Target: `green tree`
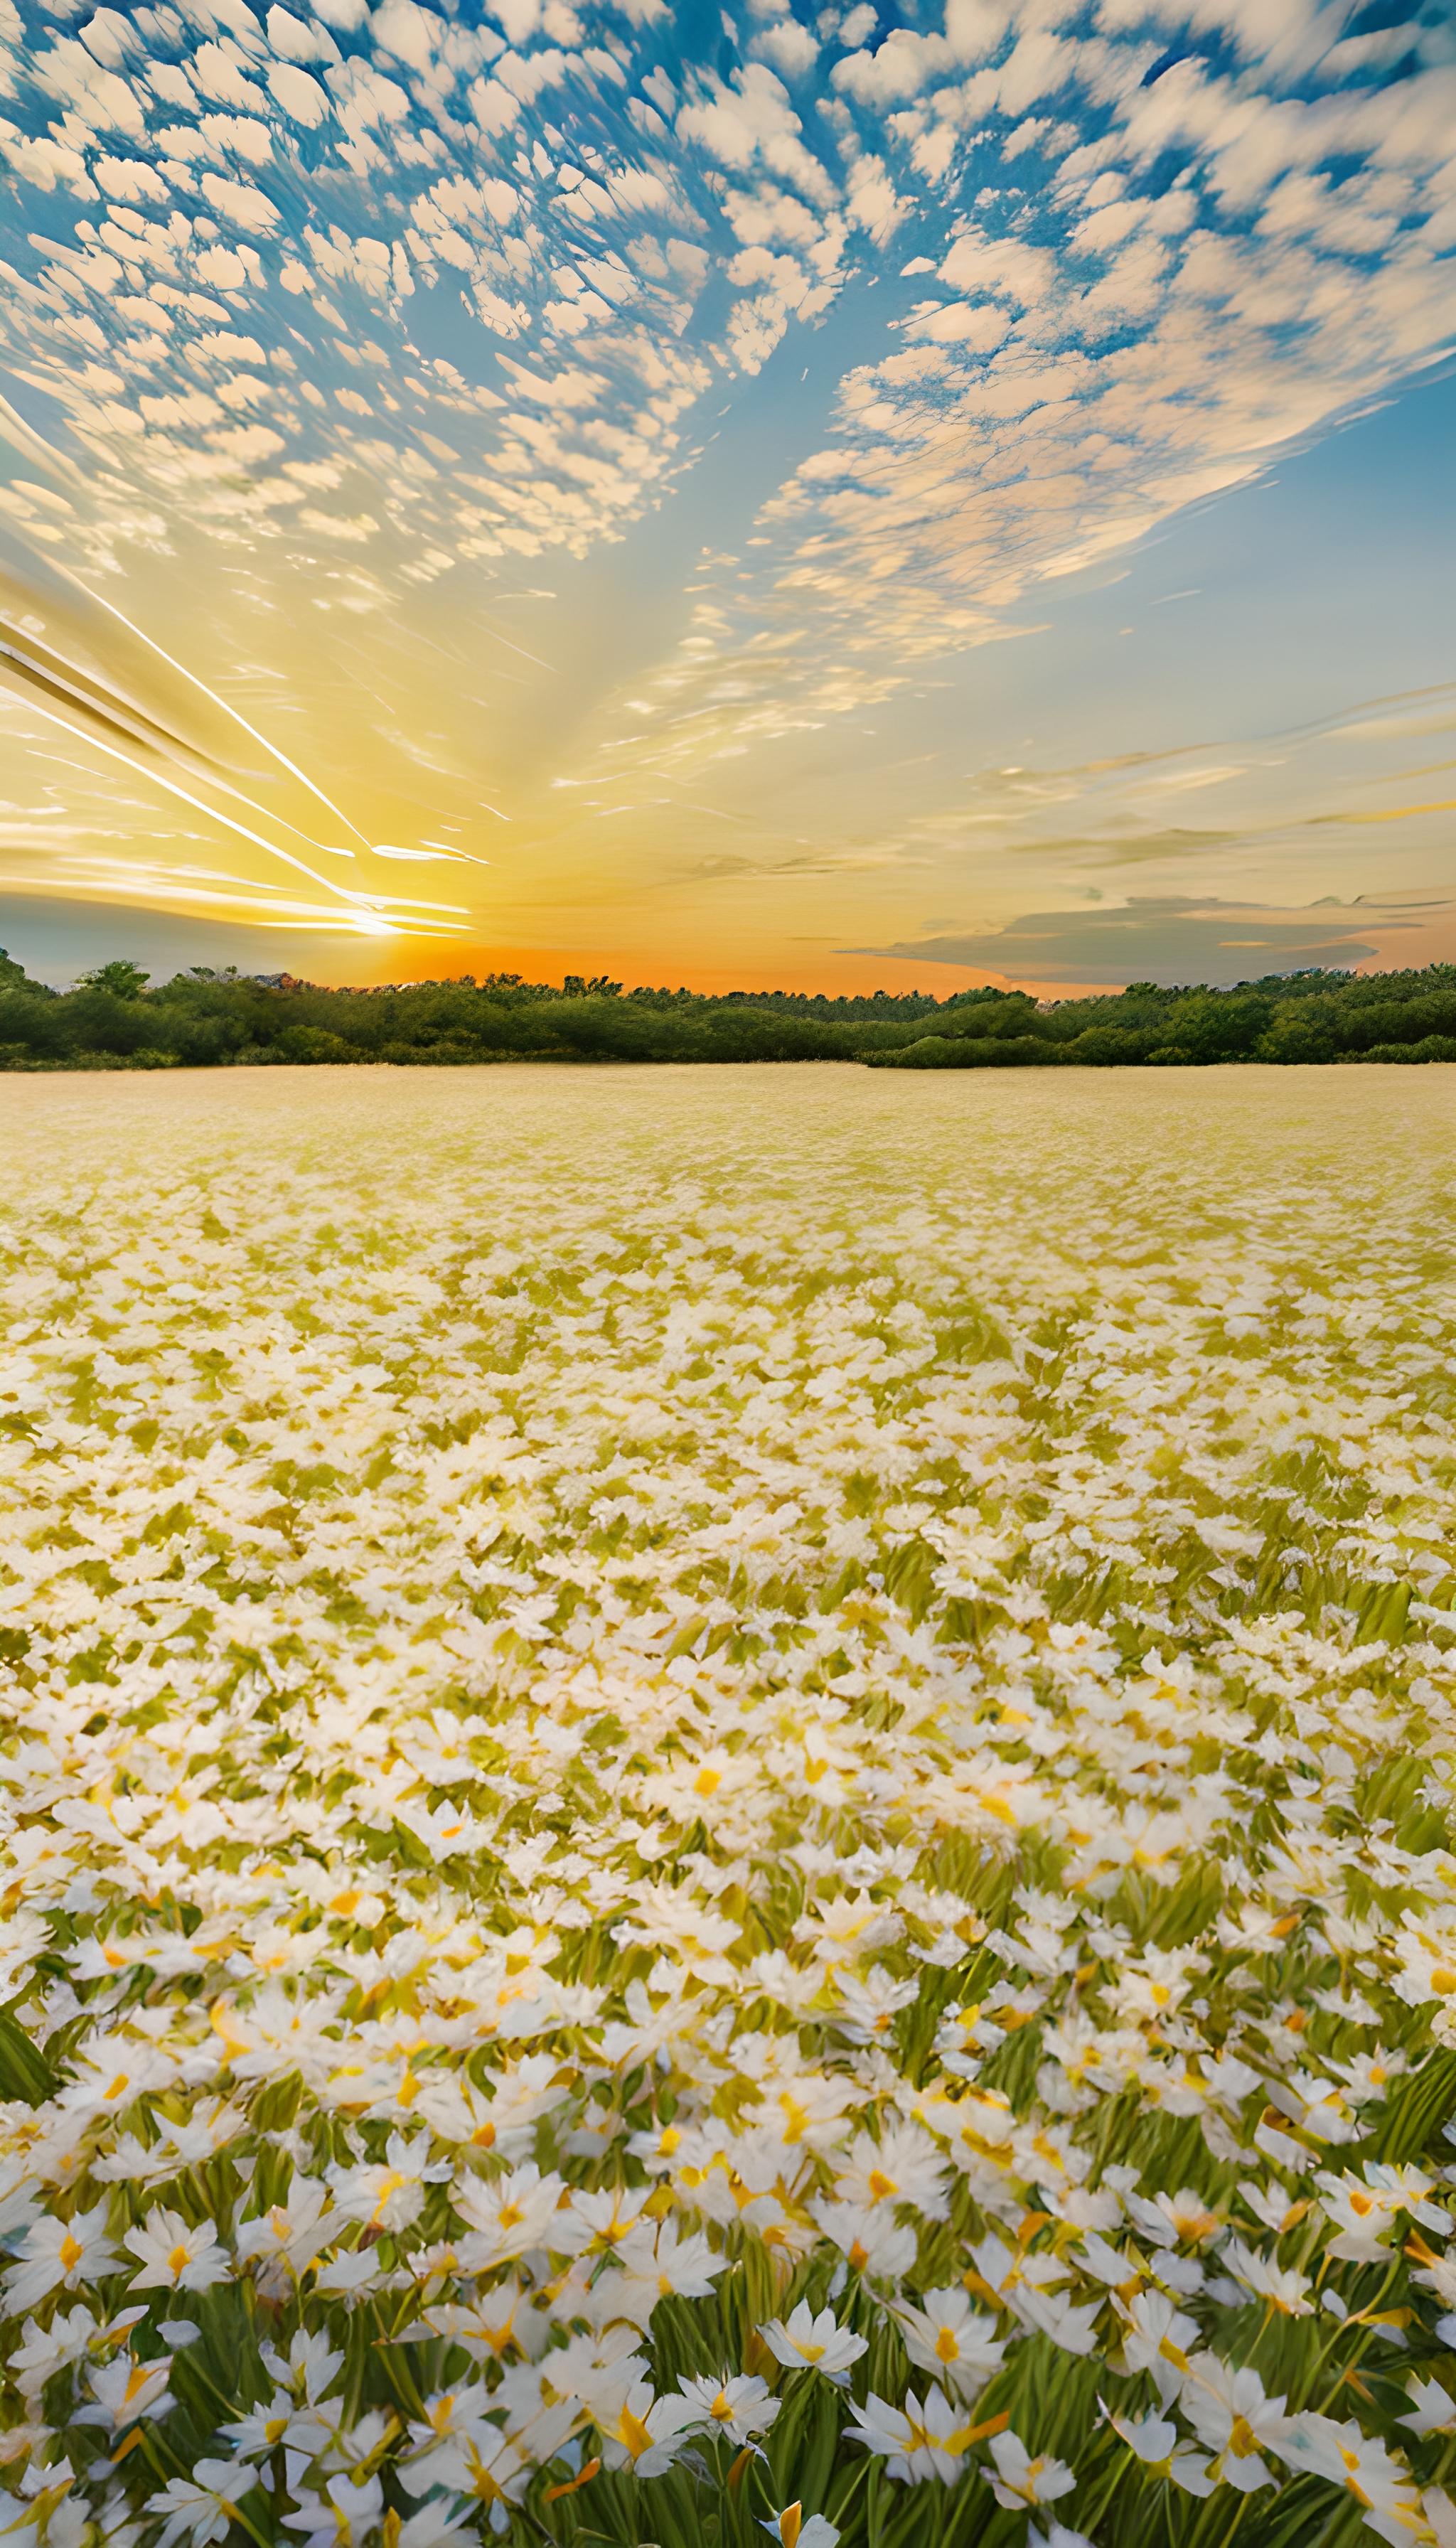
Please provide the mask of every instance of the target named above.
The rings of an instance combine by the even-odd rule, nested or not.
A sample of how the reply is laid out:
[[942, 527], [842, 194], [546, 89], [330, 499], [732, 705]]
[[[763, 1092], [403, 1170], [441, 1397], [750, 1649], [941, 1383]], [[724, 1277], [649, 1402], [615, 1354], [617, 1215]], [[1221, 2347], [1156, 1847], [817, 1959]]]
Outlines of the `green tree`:
[[138, 1000], [142, 995], [150, 978], [148, 972], [139, 968], [129, 959], [112, 959], [77, 976], [78, 987], [103, 989], [122, 1000]]

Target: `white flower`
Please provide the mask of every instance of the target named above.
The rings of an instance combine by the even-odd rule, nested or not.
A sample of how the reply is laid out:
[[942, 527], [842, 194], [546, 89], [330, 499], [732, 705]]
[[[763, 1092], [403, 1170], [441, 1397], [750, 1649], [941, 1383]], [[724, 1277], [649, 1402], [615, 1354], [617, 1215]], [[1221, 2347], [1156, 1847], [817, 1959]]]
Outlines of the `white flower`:
[[1434, 2432], [1449, 2433], [1456, 2430], [1456, 2405], [1447, 2389], [1432, 2378], [1411, 2378], [1407, 2387], [1413, 2411], [1396, 2419], [1420, 2439]]
[[1125, 2324], [1121, 2358], [1129, 2374], [1150, 2371], [1161, 2403], [1165, 2406], [1177, 2395], [1189, 2368], [1188, 2346], [1198, 2336], [1198, 2323], [1163, 2293], [1146, 2289], [1115, 2302]]
[[1420, 2500], [1408, 2469], [1378, 2438], [1367, 2434], [1353, 2421], [1341, 2422], [1319, 2413], [1297, 2415], [1282, 2451], [1286, 2462], [1296, 2472], [1309, 2469], [1349, 2494], [1362, 2508], [1368, 2525], [1393, 2542], [1421, 2535]]
[[1282, 2453], [1290, 2428], [1283, 2398], [1267, 2399], [1257, 2372], [1250, 2366], [1231, 2367], [1210, 2352], [1200, 2351], [1191, 2356], [1180, 2396], [1180, 2408], [1212, 2458], [1212, 2476], [1241, 2492], [1253, 2492], [1275, 2480], [1260, 2451]]
[[292, 2279], [302, 2274], [342, 2228], [346, 2216], [329, 2208], [328, 2189], [318, 2179], [296, 2173], [284, 2199], [270, 2206], [264, 2213], [242, 2217], [237, 2226], [234, 2248], [238, 2264], [257, 2260], [260, 2286], [270, 2298], [282, 2298]]
[[532, 2248], [553, 2243], [558, 2236], [557, 2218], [565, 2188], [564, 2180], [555, 2172], [544, 2175], [534, 2163], [526, 2163], [493, 2182], [473, 2179], [456, 2187], [455, 2207], [470, 2226], [470, 2234], [460, 2241], [459, 2254], [466, 2271], [480, 2274], [492, 2266], [526, 2254]]
[[450, 2176], [449, 2165], [430, 2162], [428, 2137], [391, 2134], [383, 2159], [332, 2169], [329, 2180], [335, 2205], [342, 2218], [374, 2230], [395, 2232], [411, 2226], [424, 2206], [426, 2184]]
[[927, 2291], [922, 2308], [900, 2301], [893, 2311], [902, 2328], [910, 2359], [919, 2368], [931, 2371], [959, 2399], [972, 2401], [1005, 2358], [1006, 2341], [996, 2335], [993, 2321], [982, 2312], [975, 2310], [961, 2286]]
[[267, 2342], [260, 2347], [263, 2364], [275, 2381], [295, 2396], [314, 2404], [327, 2395], [344, 2366], [345, 2353], [331, 2344], [324, 2332], [300, 2328], [294, 2333], [286, 2357]]
[[872, 2453], [885, 2459], [887, 2476], [910, 2484], [933, 2478], [952, 2486], [958, 2477], [964, 2456], [975, 2437], [976, 2428], [966, 2423], [940, 2389], [930, 2386], [923, 2402], [913, 2392], [907, 2393], [902, 2409], [897, 2409], [871, 2392], [864, 2407], [853, 2406], [854, 2424], [845, 2428], [848, 2439], [864, 2443]]
[[90, 2281], [116, 2269], [119, 2259], [106, 2234], [107, 2206], [104, 2201], [66, 2221], [47, 2215], [31, 2223], [21, 2243], [17, 2262], [7, 2272], [3, 2284], [6, 2313], [14, 2316], [32, 2308], [57, 2287], [73, 2291], [82, 2280]]
[[587, 2403], [601, 2437], [603, 2460], [608, 2468], [627, 2468], [644, 2480], [665, 2473], [680, 2455], [690, 2433], [700, 2427], [702, 2420], [689, 2400], [683, 2396], [656, 2398], [649, 2382], [629, 2377], [622, 2382], [607, 2384]]
[[724, 2375], [721, 2381], [684, 2375], [679, 2378], [679, 2388], [699, 2426], [717, 2431], [736, 2444], [743, 2445], [772, 2424], [779, 2412], [780, 2402], [771, 2394], [766, 2383], [755, 2375]]
[[1124, 2416], [1113, 2412], [1106, 2420], [1145, 2466], [1194, 2496], [1205, 2497], [1214, 2491], [1216, 2483], [1207, 2460], [1183, 2447], [1175, 2423], [1153, 2410], [1139, 2416]]
[[1280, 2315], [1299, 2316], [1310, 2315], [1313, 2305], [1308, 2296], [1311, 2288], [1309, 2277], [1295, 2269], [1281, 2266], [1276, 2259], [1258, 2254], [1237, 2237], [1229, 2237], [1223, 2251], [1223, 2259], [1233, 2278]]
[[987, 2476], [997, 2502], [1005, 2508], [1017, 2509], [1057, 2500], [1075, 2488], [1076, 2480], [1073, 2471], [1057, 2459], [1044, 2455], [1031, 2456], [1014, 2432], [1008, 2429], [993, 2435], [989, 2443], [996, 2474]]
[[146, 2499], [146, 2511], [161, 2522], [156, 2548], [173, 2548], [173, 2543], [187, 2538], [197, 2548], [207, 2548], [226, 2537], [232, 2520], [231, 2507], [258, 2483], [254, 2468], [234, 2462], [204, 2458], [199, 2460], [190, 2478], [175, 2477]]
[[171, 2357], [142, 2363], [128, 2351], [106, 2364], [93, 2365], [88, 2374], [88, 2386], [94, 2404], [73, 2411], [76, 2423], [101, 2422], [118, 2431], [140, 2418], [152, 2419], [166, 2412], [171, 2403], [167, 2394], [172, 2368]]
[[353, 2548], [379, 2526], [385, 2506], [380, 2479], [372, 2476], [358, 2481], [340, 2474], [328, 2478], [322, 2497], [306, 2489], [299, 2492], [296, 2509], [283, 2515], [284, 2525], [302, 2534], [302, 2548], [318, 2548], [321, 2542], [328, 2548]]
[[132, 2290], [153, 2288], [201, 2292], [229, 2277], [232, 2262], [209, 2224], [190, 2227], [178, 2213], [163, 2207], [154, 2207], [143, 2222], [125, 2232], [124, 2245], [139, 2262], [140, 2269], [133, 2276]]
[[887, 2213], [875, 2214], [856, 2204], [822, 2201], [814, 2205], [814, 2217], [823, 2233], [841, 2249], [852, 2269], [875, 2280], [896, 2280], [912, 2268], [918, 2246], [914, 2230], [895, 2223]]
[[840, 2325], [831, 2309], [814, 2314], [805, 2300], [799, 2302], [786, 2321], [777, 2319], [761, 2326], [758, 2332], [777, 2361], [792, 2369], [808, 2364], [841, 2384], [847, 2379], [850, 2366], [867, 2350], [866, 2339]]

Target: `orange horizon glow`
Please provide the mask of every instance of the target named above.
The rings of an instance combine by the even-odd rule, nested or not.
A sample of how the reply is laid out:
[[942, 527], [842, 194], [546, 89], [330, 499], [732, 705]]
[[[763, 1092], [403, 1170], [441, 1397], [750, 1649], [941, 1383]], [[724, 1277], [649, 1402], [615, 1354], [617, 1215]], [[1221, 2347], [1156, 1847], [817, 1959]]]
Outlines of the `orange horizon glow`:
[[950, 992], [984, 986], [1027, 991], [1039, 999], [1058, 999], [1105, 987], [1042, 984], [981, 968], [896, 957], [847, 955], [770, 964], [671, 963], [613, 952], [509, 947], [462, 948], [450, 941], [432, 953], [427, 943], [405, 941], [393, 949], [381, 943], [361, 942], [365, 962], [323, 971], [300, 970], [296, 976], [328, 987], [382, 987], [512, 973], [531, 983], [559, 984], [567, 975], [619, 981], [624, 991], [681, 987], [710, 997], [737, 991], [779, 991], [827, 998], [865, 996], [879, 990], [900, 997], [917, 990], [944, 999]]

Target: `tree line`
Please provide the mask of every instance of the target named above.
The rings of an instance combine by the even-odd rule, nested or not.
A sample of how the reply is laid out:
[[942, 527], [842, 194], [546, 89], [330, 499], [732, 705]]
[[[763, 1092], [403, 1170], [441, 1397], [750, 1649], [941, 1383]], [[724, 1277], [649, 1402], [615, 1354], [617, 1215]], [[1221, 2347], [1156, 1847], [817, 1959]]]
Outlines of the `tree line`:
[[1456, 965], [1362, 975], [1319, 970], [1268, 976], [1227, 989], [1135, 983], [1122, 990], [1043, 1003], [1024, 991], [881, 992], [859, 996], [736, 991], [714, 995], [570, 975], [560, 988], [508, 973], [355, 989], [196, 966], [156, 985], [138, 966], [120, 958], [94, 968], [62, 992], [33, 979], [0, 950], [0, 1069], [33, 1070], [333, 1063], [461, 1064], [512, 1059], [648, 1061], [859, 1060], [875, 1067], [930, 1068], [1456, 1061]]

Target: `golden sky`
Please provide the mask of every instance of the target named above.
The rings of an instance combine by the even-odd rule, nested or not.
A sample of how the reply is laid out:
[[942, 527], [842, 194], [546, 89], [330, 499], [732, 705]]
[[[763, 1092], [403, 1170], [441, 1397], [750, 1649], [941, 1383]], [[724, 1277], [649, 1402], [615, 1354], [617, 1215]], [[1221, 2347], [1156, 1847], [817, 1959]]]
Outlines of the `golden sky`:
[[0, 148], [12, 260], [0, 268], [0, 936], [52, 979], [113, 952], [361, 980], [466, 970], [830, 989], [1226, 976], [1309, 962], [1414, 962], [1447, 951], [1456, 717], [1449, 622], [1456, 397], [1444, 366], [1456, 318], [1456, 43], [1419, 16], [1371, 35], [1322, 0], [928, 1], [918, 7], [376, 0], [193, 0], [181, 11], [2, 0]]

